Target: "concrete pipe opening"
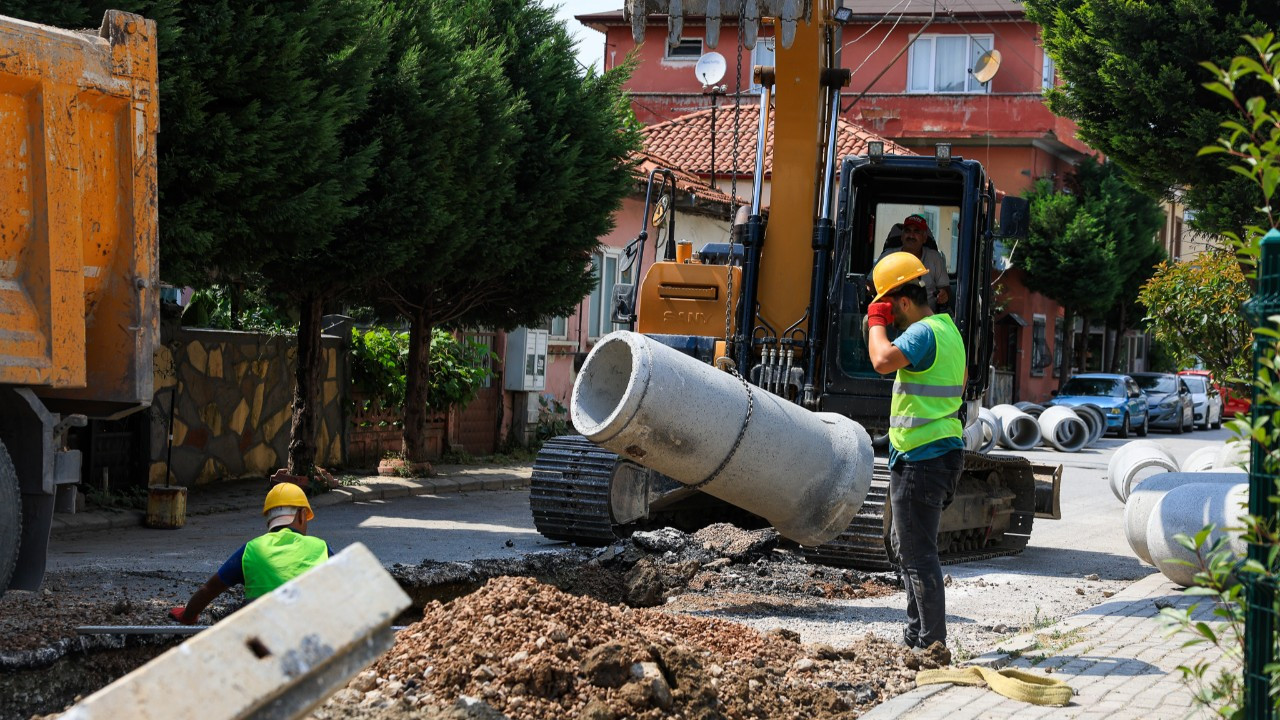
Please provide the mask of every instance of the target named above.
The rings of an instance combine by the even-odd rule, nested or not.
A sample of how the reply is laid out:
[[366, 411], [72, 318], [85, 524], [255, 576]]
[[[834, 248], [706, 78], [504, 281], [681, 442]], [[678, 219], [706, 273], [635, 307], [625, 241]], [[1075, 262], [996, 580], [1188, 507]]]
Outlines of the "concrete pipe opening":
[[1001, 422], [1002, 432], [1002, 445], [1007, 448], [1020, 451], [1030, 450], [1040, 443], [1041, 439], [1040, 427], [1034, 418], [1011, 405], [999, 405], [992, 409]]
[[1123, 503], [1127, 501], [1134, 487], [1148, 477], [1165, 472], [1175, 472], [1180, 469], [1177, 463], [1165, 449], [1154, 441], [1144, 440], [1137, 440], [1125, 444], [1115, 451], [1108, 463], [1107, 477], [1114, 496]]
[[1046, 409], [1037, 419], [1043, 438], [1054, 448], [1063, 452], [1078, 452], [1083, 449], [1090, 435], [1087, 425], [1071, 408], [1057, 406]]
[[602, 442], [615, 435], [620, 428], [628, 423], [639, 403], [623, 401], [637, 398], [636, 387], [648, 381], [649, 364], [638, 360], [637, 354], [640, 350], [625, 338], [610, 334], [599, 341], [589, 355], [573, 388], [571, 404], [571, 419], [577, 431], [596, 442]]

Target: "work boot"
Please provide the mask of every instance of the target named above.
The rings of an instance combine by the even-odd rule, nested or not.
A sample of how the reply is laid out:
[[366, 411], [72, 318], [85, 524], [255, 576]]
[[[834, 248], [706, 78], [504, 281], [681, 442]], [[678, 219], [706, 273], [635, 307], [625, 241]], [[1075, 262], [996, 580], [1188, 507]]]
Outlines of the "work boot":
[[933, 663], [940, 667], [945, 667], [951, 665], [952, 661], [952, 657], [951, 652], [943, 642], [936, 641], [925, 648], [917, 648], [911, 652], [920, 655], [925, 664]]

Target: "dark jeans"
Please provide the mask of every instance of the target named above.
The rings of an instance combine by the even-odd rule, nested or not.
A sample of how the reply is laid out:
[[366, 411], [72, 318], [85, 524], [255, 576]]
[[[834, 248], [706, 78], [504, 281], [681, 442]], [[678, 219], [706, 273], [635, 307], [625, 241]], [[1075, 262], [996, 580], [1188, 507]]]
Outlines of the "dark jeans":
[[943, 575], [938, 555], [937, 540], [941, 514], [952, 500], [963, 468], [963, 451], [955, 450], [939, 457], [917, 462], [900, 460], [891, 471], [890, 498], [892, 513], [892, 545], [898, 557], [907, 599], [908, 624], [904, 632], [905, 642], [917, 647], [926, 647], [936, 641], [945, 642], [946, 636]]

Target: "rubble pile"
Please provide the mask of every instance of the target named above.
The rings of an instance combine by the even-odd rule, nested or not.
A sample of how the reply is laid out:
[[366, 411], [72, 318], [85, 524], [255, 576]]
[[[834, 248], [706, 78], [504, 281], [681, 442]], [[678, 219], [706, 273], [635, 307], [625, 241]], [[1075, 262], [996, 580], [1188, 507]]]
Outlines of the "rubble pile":
[[426, 607], [421, 621], [400, 632], [393, 648], [313, 714], [319, 720], [425, 717], [612, 720], [624, 718], [854, 718], [875, 704], [912, 687], [916, 669], [939, 666], [935, 656], [917, 654], [871, 635], [844, 649], [800, 644], [796, 633], [780, 630], [763, 634], [737, 623], [617, 606], [567, 593], [527, 577], [494, 578], [476, 592], [441, 605], [438, 601]]

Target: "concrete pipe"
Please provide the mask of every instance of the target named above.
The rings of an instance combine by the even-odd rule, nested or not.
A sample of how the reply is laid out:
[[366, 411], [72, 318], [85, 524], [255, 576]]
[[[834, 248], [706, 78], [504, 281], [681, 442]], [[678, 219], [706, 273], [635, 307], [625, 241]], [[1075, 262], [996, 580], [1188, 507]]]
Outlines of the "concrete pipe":
[[1124, 518], [1124, 526], [1127, 541], [1137, 557], [1150, 564], [1154, 564], [1149, 548], [1148, 524], [1152, 511], [1160, 499], [1172, 489], [1183, 485], [1196, 484], [1217, 484], [1229, 486], [1241, 483], [1241, 477], [1239, 473], [1203, 472], [1197, 473], [1172, 472], [1156, 475], [1146, 480], [1134, 489], [1125, 505]]
[[990, 453], [996, 446], [999, 442], [1002, 435], [999, 421], [989, 409], [985, 408], [981, 408], [979, 412], [979, 424], [983, 429], [983, 442], [978, 452], [985, 454]]
[[1126, 502], [1134, 486], [1154, 474], [1179, 471], [1178, 464], [1166, 450], [1154, 441], [1138, 440], [1126, 443], [1114, 452], [1108, 463], [1107, 475], [1110, 487], [1113, 493], [1122, 503]]
[[1107, 432], [1106, 417], [1102, 410], [1098, 406], [1091, 404], [1084, 404], [1073, 408], [1081, 418], [1086, 420], [1086, 423], [1090, 425], [1090, 437], [1085, 446], [1090, 446], [1094, 444]]
[[1038, 418], [1045, 410], [1044, 406], [1034, 403], [1026, 401], [1022, 401], [1014, 404], [1015, 407], [1034, 418]]
[[1202, 472], [1217, 466], [1217, 460], [1222, 448], [1217, 444], [1197, 449], [1181, 462], [1180, 470], [1184, 472]]
[[993, 430], [993, 442], [998, 444], [1002, 436], [1001, 424], [996, 415], [992, 412], [990, 408], [982, 407], [979, 411], [979, 416], [980, 420], [984, 420], [990, 423]]
[[1171, 581], [1183, 587], [1192, 587], [1199, 562], [1196, 554], [1181, 545], [1175, 538], [1179, 534], [1193, 536], [1209, 524], [1215, 528], [1201, 547], [1202, 552], [1209, 550], [1220, 539], [1226, 539], [1225, 549], [1237, 558], [1244, 558], [1248, 545], [1240, 538], [1241, 516], [1247, 514], [1248, 483], [1212, 484], [1191, 483], [1174, 487], [1156, 501], [1148, 519], [1146, 534], [1151, 562]]
[[1251, 464], [1249, 443], [1232, 440], [1227, 442], [1220, 448], [1215, 467], [1229, 467], [1236, 466], [1241, 467], [1247, 472]]
[[1030, 450], [1040, 443], [1041, 437], [1040, 427], [1034, 418], [1012, 405], [1002, 404], [992, 408], [993, 413], [999, 421], [1001, 429], [1001, 437], [1000, 444], [1005, 448], [1022, 451]]
[[1054, 448], [1063, 452], [1078, 452], [1084, 448], [1090, 435], [1088, 427], [1072, 408], [1056, 406], [1044, 410], [1037, 420], [1043, 439]]
[[984, 442], [985, 432], [983, 423], [980, 421], [965, 427], [963, 431], [963, 439], [965, 450], [973, 452], [979, 452]]
[[587, 357], [574, 386], [571, 402], [572, 423], [587, 439], [626, 458], [765, 518], [784, 536], [809, 547], [825, 543], [845, 530], [865, 499], [872, 479], [873, 455], [871, 439], [861, 425], [836, 413], [815, 413], [757, 387], [747, 387], [738, 378], [635, 332], [617, 331], [601, 339]]

